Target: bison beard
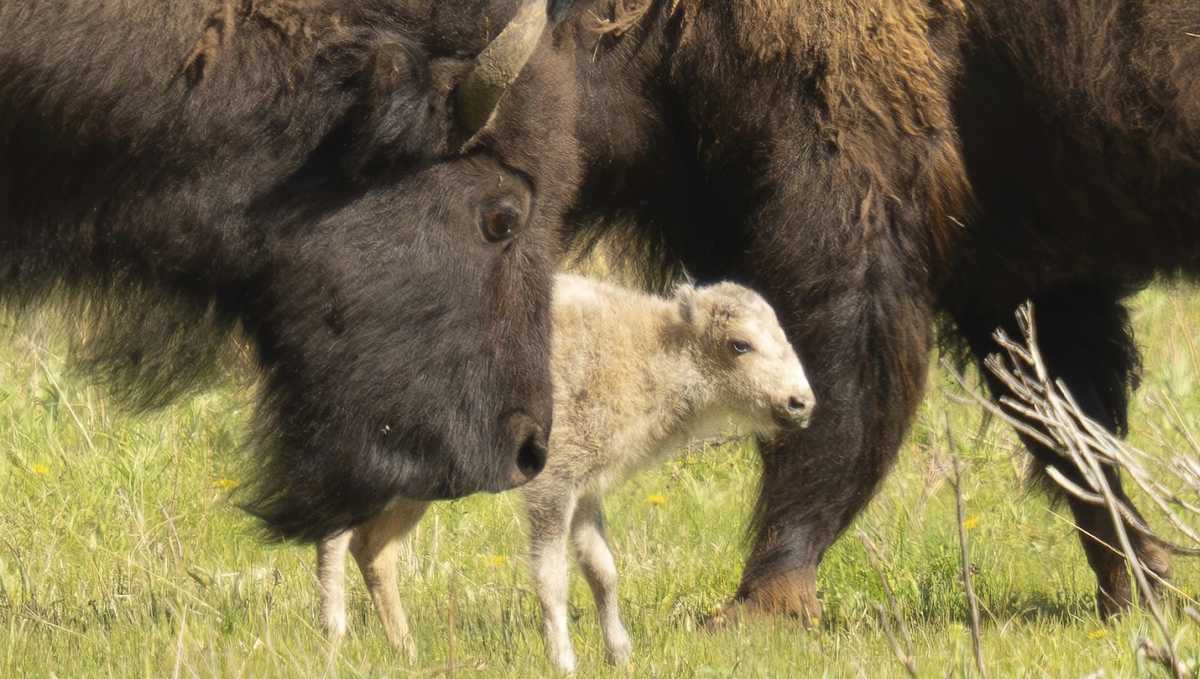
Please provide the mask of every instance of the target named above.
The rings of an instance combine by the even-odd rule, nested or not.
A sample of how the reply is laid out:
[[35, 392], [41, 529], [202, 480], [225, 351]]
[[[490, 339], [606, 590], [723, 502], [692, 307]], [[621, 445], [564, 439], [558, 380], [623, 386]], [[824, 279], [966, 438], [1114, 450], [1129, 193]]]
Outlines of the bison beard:
[[[577, 129], [587, 173], [571, 219], [584, 246], [606, 239], [615, 259], [660, 280], [684, 266], [702, 281], [730, 277], [762, 291], [776, 309], [812, 378], [819, 405], [811, 429], [763, 448], [764, 473], [749, 558], [734, 608], [819, 617], [815, 570], [827, 548], [866, 504], [892, 463], [923, 390], [937, 314], [950, 319], [944, 339], [980, 357], [991, 349], [987, 334], [1027, 297], [1038, 303], [1044, 351], [1095, 417], [1121, 430], [1138, 360], [1121, 300], [1159, 273], [1200, 274], [1200, 113], [1200, 42], [1187, 36], [1200, 25], [1200, 5], [1182, 0], [1160, 3], [1101, 1], [1089, 3], [832, 0], [727, 3], [702, 0], [587, 0], [572, 9], [581, 84], [590, 106]], [[1117, 611], [1131, 601], [1122, 561], [1085, 538], [1084, 547], [1099, 580], [1102, 613]], [[1080, 528], [1104, 539], [1114, 528], [1095, 508], [1071, 505]], [[1165, 575], [1166, 558], [1150, 544], [1138, 545], [1145, 561]], [[1032, 449], [1042, 464], [1054, 463], [1047, 451]]]
[[[0, 288], [7, 303], [20, 307], [64, 291], [97, 324], [88, 362], [139, 406], [152, 407], [196, 385], [235, 326], [243, 329], [263, 370], [255, 431], [263, 460], [248, 505], [277, 537], [319, 539], [369, 517], [395, 497], [438, 498], [512, 487], [539, 470], [550, 417], [547, 316], [559, 210], [575, 177], [569, 92], [544, 81], [570, 76], [570, 55], [547, 54], [518, 77], [538, 97], [511, 96], [481, 131], [456, 124], [454, 87], [472, 71], [472, 59], [491, 38], [486, 26], [504, 26], [514, 7], [488, 16], [459, 13], [459, 42], [418, 41], [414, 26], [439, 36], [427, 6], [401, 9], [383, 1], [163, 3], [149, 1], [44, 3], [0, 4], [0, 235]], [[514, 229], [489, 241], [479, 226], [497, 213]], [[530, 140], [553, 144], [562, 152], [533, 155]]]

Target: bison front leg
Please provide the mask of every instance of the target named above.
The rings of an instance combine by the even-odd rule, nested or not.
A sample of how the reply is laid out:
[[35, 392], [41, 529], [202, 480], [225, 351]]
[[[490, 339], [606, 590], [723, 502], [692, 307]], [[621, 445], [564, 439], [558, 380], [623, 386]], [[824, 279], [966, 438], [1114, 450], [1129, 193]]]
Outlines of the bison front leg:
[[[1077, 532], [1089, 564], [1097, 578], [1096, 602], [1098, 615], [1105, 620], [1128, 610], [1133, 602], [1133, 586], [1125, 558], [1121, 555], [1119, 538], [1107, 509], [1080, 502], [1073, 497], [1068, 500], [1077, 528]], [[1169, 579], [1171, 572], [1168, 554], [1154, 543], [1133, 531], [1127, 524], [1126, 528], [1135, 551], [1142, 562], [1152, 572], [1151, 585], [1155, 585], [1155, 576], [1163, 581]], [[1118, 474], [1112, 469], [1105, 469], [1105, 475], [1117, 498], [1139, 514], [1124, 492]], [[1062, 459], [1053, 463], [1063, 473], [1080, 485], [1084, 483], [1077, 472], [1064, 468]], [[1025, 442], [1041, 463], [1043, 457], [1036, 444]]]
[[868, 276], [834, 288], [826, 278], [815, 287], [806, 266], [758, 268], [772, 272], [753, 282], [776, 308], [810, 376], [818, 404], [808, 429], [759, 444], [764, 468], [755, 519], [754, 543], [735, 599], [711, 620], [717, 626], [743, 614], [789, 615], [811, 624], [818, 623], [822, 614], [816, 588], [817, 568], [826, 550], [869, 501], [891, 466], [922, 394], [932, 345], [933, 313], [927, 291], [901, 271], [872, 271], [869, 263], [865, 265]]
[[[1126, 433], [1128, 399], [1140, 364], [1127, 313], [1120, 301], [1120, 292], [1075, 287], [1034, 298], [1039, 348], [1051, 376], [1064, 381], [1086, 415], [1117, 434]], [[1097, 601], [1099, 615], [1104, 619], [1128, 609], [1134, 598], [1126, 560], [1121, 554], [1116, 528], [1107, 509], [1067, 498], [1085, 554], [1098, 580]], [[1011, 336], [1018, 336], [1010, 309], [1005, 308], [987, 316], [995, 322], [972, 318], [959, 318], [959, 325], [979, 361], [998, 350], [990, 336], [995, 326], [1004, 325]], [[1158, 546], [1127, 526], [1127, 532], [1140, 559], [1156, 575], [1164, 579], [1170, 575], [1168, 554]], [[1086, 486], [1074, 465], [1066, 458], [1023, 436], [1023, 441], [1042, 469], [1052, 466], [1081, 486]], [[1134, 508], [1121, 487], [1120, 477], [1116, 470], [1108, 467], [1104, 473], [1117, 498]], [[988, 385], [996, 396], [1004, 394], [1004, 386], [992, 378]], [[1046, 485], [1058, 490], [1051, 481]]]

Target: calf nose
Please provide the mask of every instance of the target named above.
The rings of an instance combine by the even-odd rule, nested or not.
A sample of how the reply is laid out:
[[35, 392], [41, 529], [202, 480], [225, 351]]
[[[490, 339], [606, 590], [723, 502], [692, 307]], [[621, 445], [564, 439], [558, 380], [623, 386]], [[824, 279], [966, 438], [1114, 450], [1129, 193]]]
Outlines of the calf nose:
[[802, 428], [807, 427], [810, 421], [812, 412], [815, 406], [815, 397], [810, 390], [805, 390], [789, 397], [787, 404], [787, 410], [788, 414], [797, 425]]
[[510, 421], [510, 425], [513, 435], [514, 447], [510, 462], [509, 479], [513, 487], [523, 485], [537, 476], [545, 467], [548, 451], [546, 434], [542, 427], [530, 417], [522, 412], [514, 415]]

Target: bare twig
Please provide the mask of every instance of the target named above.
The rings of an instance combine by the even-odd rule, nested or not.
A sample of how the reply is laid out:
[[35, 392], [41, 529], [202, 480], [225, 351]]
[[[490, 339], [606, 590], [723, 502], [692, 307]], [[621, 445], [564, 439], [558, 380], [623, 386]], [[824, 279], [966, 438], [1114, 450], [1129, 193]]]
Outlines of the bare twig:
[[[1021, 434], [1052, 450], [1058, 450], [1065, 444], [1034, 428], [1004, 408], [1009, 409], [1023, 416], [1028, 416], [1047, 425], [1058, 424], [1054, 420], [1008, 397], [1000, 397], [1000, 406], [981, 395], [944, 359], [942, 363], [959, 387], [990, 413], [1000, 418]], [[1182, 546], [1166, 540], [1156, 534], [1122, 501], [1118, 507], [1134, 529], [1145, 537], [1172, 553], [1188, 556], [1200, 556], [1200, 548]], [[1049, 476], [1075, 497], [1093, 504], [1103, 504], [1103, 495], [1085, 491], [1052, 466], [1045, 469]], [[1187, 480], [1186, 476], [1192, 476], [1190, 487], [1200, 490], [1200, 463], [1188, 458], [1175, 457], [1172, 461], [1176, 477]], [[1195, 509], [1172, 494], [1167, 500], [1162, 500], [1161, 484], [1137, 483], [1152, 499], [1157, 494], [1161, 500], [1154, 503], [1161, 507], [1168, 502], [1185, 507], [1200, 516], [1200, 506]], [[1134, 465], [1128, 461], [1133, 455], [1119, 455], [1115, 459], [1100, 452], [1092, 452], [1105, 464], [1119, 466], [1127, 470]], [[1125, 446], [1124, 442], [1109, 435], [1103, 443], [1085, 435], [1084, 439], [1093, 445], [1106, 447]], [[1080, 458], [1072, 461], [1083, 467], [1077, 470], [1087, 479], [1091, 473], [1090, 467]], [[1003, 364], [989, 362], [984, 363], [990, 369], [1007, 371]], [[1175, 526], [1187, 525], [1173, 514], [1168, 517]], [[1147, 478], [1148, 473], [1144, 472], [1135, 476], [1135, 481]], [[1191, 538], [1194, 532], [1190, 527], [1181, 530]], [[1194, 540], [1200, 545], [1200, 534]], [[1136, 455], [1147, 456], [1138, 450]]]
[[947, 445], [952, 457], [954, 474], [953, 485], [956, 497], [956, 511], [963, 584], [968, 604], [969, 616], [968, 620], [971, 633], [974, 656], [977, 669], [981, 677], [987, 677], [987, 673], [982, 650], [978, 601], [973, 588], [966, 524], [965, 504], [962, 491], [961, 462], [956, 453], [948, 418], [944, 416]]
[[176, 641], [175, 656], [172, 674], [172, 679], [178, 679], [181, 672], [184, 653], [184, 641], [186, 629], [187, 617], [187, 608], [185, 605], [182, 610], [179, 629]]
[[1174, 658], [1171, 650], [1159, 646], [1147, 638], [1140, 637], [1138, 649], [1145, 655], [1147, 659], [1161, 666], [1171, 672], [1173, 676], [1195, 676], [1195, 667], [1187, 663], [1182, 663]]
[[[864, 531], [859, 530], [858, 535], [866, 550], [869, 562], [879, 578], [889, 606], [887, 610], [877, 604], [876, 608], [879, 619], [892, 651], [911, 678], [918, 675], [913, 643], [906, 625], [900, 613], [900, 609], [882, 567], [881, 560], [877, 546], [873, 543]], [[897, 638], [894, 628], [898, 628], [903, 639], [903, 647]]]
[[449, 597], [447, 614], [448, 620], [448, 642], [447, 657], [445, 671], [445, 675], [451, 678], [454, 676], [456, 668], [455, 647], [455, 629], [457, 622], [457, 572], [453, 572], [451, 576]]
[[885, 610], [883, 606], [878, 603], [874, 604], [880, 625], [884, 632], [893, 653], [904, 668], [909, 676], [915, 679], [918, 675], [915, 659], [911, 652], [904, 649], [897, 638], [893, 625], [893, 613]]
[[[996, 404], [971, 390], [960, 375], [953, 375], [960, 386], [993, 413], [1014, 426], [1021, 434], [1056, 452], [1074, 468], [1072, 477], [1054, 466], [1047, 467], [1047, 475], [1077, 500], [1108, 509], [1118, 544], [1111, 547], [1126, 559], [1142, 599], [1162, 637], [1162, 646], [1144, 638], [1139, 646], [1148, 659], [1163, 666], [1177, 679], [1194, 675], [1196, 668], [1180, 660], [1173, 635], [1162, 612], [1159, 600], [1150, 580], [1161, 580], [1141, 559], [1128, 533], [1135, 530], [1140, 537], [1177, 554], [1200, 555], [1200, 532], [1188, 522], [1200, 515], [1200, 502], [1189, 501], [1170, 488], [1178, 484], [1194, 497], [1200, 497], [1200, 462], [1184, 456], [1174, 455], [1167, 463], [1125, 443], [1087, 415], [1062, 381], [1053, 379], [1039, 351], [1032, 305], [1027, 303], [1017, 311], [1017, 322], [1024, 343], [1012, 340], [1000, 329], [994, 335], [1007, 360], [996, 354], [986, 358], [984, 365], [1010, 393]], [[1179, 545], [1160, 537], [1115, 490], [1108, 479], [1123, 471], [1150, 500], [1163, 518], [1191, 544]], [[1195, 446], [1176, 411], [1171, 413], [1173, 422]], [[965, 530], [960, 526], [964, 565], [967, 561]], [[960, 496], [959, 521], [963, 521]]]
[[42, 357], [43, 349], [35, 345], [30, 340], [25, 339], [35, 360], [67, 411], [83, 438], [89, 451], [95, 453], [96, 449], [88, 431], [70, 402], [67, 394], [55, 377], [49, 365]]
[[736, 443], [742, 443], [750, 441], [753, 435], [743, 434], [725, 435], [701, 439], [689, 443], [685, 448], [684, 452], [688, 455], [701, 454], [713, 449]]

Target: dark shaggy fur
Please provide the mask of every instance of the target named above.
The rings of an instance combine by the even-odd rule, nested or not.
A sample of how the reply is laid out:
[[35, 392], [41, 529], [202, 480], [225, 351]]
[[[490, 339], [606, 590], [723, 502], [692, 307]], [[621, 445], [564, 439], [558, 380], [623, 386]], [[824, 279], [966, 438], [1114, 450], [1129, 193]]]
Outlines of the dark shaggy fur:
[[[97, 325], [85, 360], [141, 406], [157, 405], [201, 380], [231, 327], [242, 327], [262, 367], [262, 399], [257, 411], [258, 482], [247, 504], [277, 536], [319, 539], [370, 516], [395, 496], [439, 498], [510, 487], [537, 464], [537, 445], [550, 425], [547, 310], [560, 210], [575, 179], [575, 161], [568, 125], [575, 111], [568, 91], [545, 84], [570, 77], [571, 60], [543, 59], [527, 68], [517, 83], [537, 96], [510, 93], [496, 118], [465, 153], [459, 151], [468, 132], [455, 125], [451, 89], [472, 66], [471, 60], [512, 15], [512, 7], [444, 16], [437, 3], [394, 3], [372, 0], [274, 0], [168, 3], [145, 0], [52, 3], [36, 0], [0, 6], [0, 296], [18, 307], [65, 289]], [[481, 236], [480, 222], [498, 208], [515, 213], [515, 237], [491, 244]], [[558, 154], [530, 153], [533, 143], [555, 143]]]
[[[700, 279], [735, 278], [760, 290], [776, 308], [812, 377], [820, 406], [808, 431], [765, 447], [763, 481], [750, 556], [737, 599], [746, 607], [816, 617], [815, 572], [824, 552], [868, 501], [891, 465], [920, 398], [939, 313], [977, 356], [992, 350], [988, 334], [1026, 298], [1035, 299], [1050, 360], [1096, 416], [1121, 430], [1138, 360], [1121, 300], [1159, 273], [1200, 274], [1200, 38], [1200, 6], [1193, 2], [953, 0], [579, 0], [572, 11], [585, 113], [578, 129], [587, 174], [572, 217], [581, 243], [609, 238], [622, 261], [644, 271], [670, 274], [683, 264]], [[1128, 584], [1119, 562], [1085, 541], [1107, 611], [1128, 603]], [[1093, 508], [1072, 506], [1081, 525], [1103, 538], [1113, 530]], [[1166, 561], [1151, 545], [1140, 545], [1147, 561], [1165, 573]], [[1033, 450], [1043, 464], [1056, 462], [1045, 451]]]
[[[1127, 400], [1137, 381], [1139, 361], [1123, 300], [1157, 275], [1194, 277], [1200, 273], [1200, 43], [1200, 4], [1185, 2], [1116, 2], [1111, 0], [1070, 3], [991, 1], [972, 4], [956, 113], [978, 205], [962, 260], [941, 299], [976, 356], [992, 351], [985, 328], [1011, 324], [1011, 309], [1026, 298], [1037, 304], [1041, 345], [1052, 370], [1065, 381], [1094, 418], [1122, 434], [1127, 427]], [[1098, 600], [1102, 613], [1113, 613], [1130, 602], [1130, 585], [1123, 560], [1085, 534], [1089, 533], [1112, 545], [1116, 533], [1102, 510], [1071, 504], [1087, 556], [1099, 579]], [[1154, 546], [1135, 540], [1144, 561], [1164, 576], [1169, 572], [1166, 556]], [[1036, 446], [1029, 446], [1041, 465], [1063, 462]]]

